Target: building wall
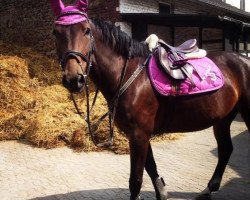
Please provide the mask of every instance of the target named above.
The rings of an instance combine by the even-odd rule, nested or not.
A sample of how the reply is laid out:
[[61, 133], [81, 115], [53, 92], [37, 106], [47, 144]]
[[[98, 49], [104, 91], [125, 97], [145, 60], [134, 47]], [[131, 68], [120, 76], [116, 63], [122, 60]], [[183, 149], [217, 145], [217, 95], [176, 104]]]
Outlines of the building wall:
[[21, 1], [11, 0], [0, 0], [0, 13], [1, 17], [0, 22], [0, 39], [10, 43], [20, 44], [19, 45], [35, 47], [36, 49], [40, 49], [47, 52], [52, 52], [51, 44], [54, 44], [51, 34], [53, 25], [53, 17], [51, 13], [50, 7], [47, 1], [41, 1], [25, 0]]
[[[171, 5], [174, 14], [210, 14], [217, 15], [221, 14], [217, 9], [213, 8], [209, 9], [206, 7], [202, 6], [196, 2], [187, 1], [179, 0], [161, 0], [157, 1], [153, 0], [120, 0], [119, 9], [121, 13], [159, 13], [159, 3], [165, 3]], [[154, 33], [158, 35], [158, 37], [164, 40], [168, 43], [174, 45], [178, 45], [182, 43], [186, 40], [191, 38], [195, 38], [199, 40], [199, 27], [176, 27], [174, 31], [174, 40], [171, 36], [171, 28], [169, 27], [151, 24], [148, 24], [148, 35]], [[223, 31], [215, 29], [209, 29], [209, 35], [207, 31], [203, 31], [202, 34], [204, 43], [203, 48], [209, 50], [222, 50], [223, 48], [222, 40], [223, 36]], [[129, 34], [131, 34], [132, 29], [122, 29]], [[120, 23], [126, 23], [125, 21]]]
[[141, 13], [145, 12], [150, 13], [158, 13], [159, 11], [158, 6], [158, 2], [153, 0], [120, 0], [120, 12], [123, 13]]
[[120, 0], [120, 12], [123, 13], [159, 13], [159, 3], [173, 4], [174, 8], [174, 13], [177, 14], [201, 14], [199, 13], [208, 14], [219, 14], [220, 12], [214, 7], [206, 7], [200, 4], [196, 1], [172, 0]]
[[[19, 45], [28, 46], [40, 51], [45, 52], [49, 55], [55, 53], [54, 38], [51, 33], [53, 28], [53, 22], [54, 18], [48, 1], [20, 0], [0, 0], [0, 39], [10, 43], [14, 43]], [[88, 14], [114, 23], [130, 35], [132, 35], [132, 24], [127, 22], [122, 21], [120, 13], [159, 13], [159, 2], [173, 5], [174, 14], [196, 14], [203, 13], [220, 15], [222, 13], [214, 7], [209, 9], [205, 6], [201, 6], [194, 0], [185, 1], [181, 0], [104, 0], [89, 0], [90, 6]], [[193, 28], [180, 28], [181, 32], [176, 29], [174, 44], [177, 45], [184, 41], [186, 38], [197, 37], [197, 28]], [[152, 24], [148, 26], [147, 30], [149, 34], [154, 32], [158, 34], [169, 43], [173, 44], [172, 38], [170, 36], [170, 31], [173, 31], [168, 27], [163, 27]], [[209, 34], [203, 37], [208, 37], [212, 35], [217, 34], [216, 30], [210, 30]], [[76, 1], [74, 0], [64, 0], [68, 4]], [[222, 32], [220, 32], [219, 38], [222, 37]], [[185, 31], [186, 37], [181, 33]]]
[[93, 1], [89, 0], [90, 4], [89, 13], [88, 11], [89, 16], [93, 17], [97, 17], [107, 21], [110, 21], [114, 23], [120, 19], [119, 10], [119, 0], [95, 0]]
[[[33, 48], [41, 52], [44, 52], [48, 55], [54, 55], [55, 51], [54, 38], [52, 34], [54, 17], [51, 9], [49, 1], [19, 0], [0, 0], [0, 39], [6, 42], [24, 46], [28, 46]], [[89, 12], [89, 16], [95, 16], [113, 22], [117, 21], [119, 18], [119, 12], [117, 11], [119, 6], [119, 1], [109, 0], [95, 0], [90, 6]], [[68, 5], [76, 0], [64, 0], [64, 4]]]
[[176, 46], [179, 45], [185, 41], [191, 38], [193, 38], [197, 40], [198, 42], [199, 40], [199, 28], [197, 27], [176, 27], [175, 30], [175, 44]]
[[163, 40], [167, 43], [172, 44], [171, 29], [170, 27], [162, 26], [151, 24], [149, 24], [148, 27], [148, 35], [152, 34], [156, 34], [159, 38]]

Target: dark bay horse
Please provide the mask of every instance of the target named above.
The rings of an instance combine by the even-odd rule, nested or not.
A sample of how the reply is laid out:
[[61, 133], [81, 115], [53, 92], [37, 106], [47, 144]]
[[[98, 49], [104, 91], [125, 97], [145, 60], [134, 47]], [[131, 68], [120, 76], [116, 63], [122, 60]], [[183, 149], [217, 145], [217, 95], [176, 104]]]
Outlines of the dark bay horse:
[[[149, 139], [154, 135], [169, 132], [188, 132], [201, 130], [213, 126], [214, 130], [214, 134], [218, 145], [218, 162], [214, 173], [209, 182], [207, 187], [203, 192], [200, 197], [208, 197], [211, 193], [219, 189], [223, 174], [233, 149], [230, 133], [230, 126], [237, 113], [241, 114], [249, 130], [250, 130], [250, 62], [248, 58], [236, 53], [222, 53], [212, 53], [207, 56], [218, 65], [224, 76], [225, 80], [224, 86], [219, 90], [200, 95], [168, 97], [159, 95], [152, 87], [146, 66], [142, 71], [126, 90], [120, 97], [117, 107], [117, 112], [115, 118], [115, 123], [126, 135], [129, 140], [130, 149], [131, 167], [129, 183], [129, 187], [131, 194], [130, 200], [138, 199], [142, 183], [143, 172], [145, 168], [151, 179], [155, 189], [157, 199], [166, 199], [167, 195], [164, 182], [160, 177], [158, 173], [151, 146]], [[53, 9], [58, 21], [66, 16], [84, 18], [74, 23], [63, 24], [56, 23], [54, 30], [54, 35], [56, 36], [57, 52], [64, 70], [63, 83], [70, 91], [75, 92], [81, 91], [84, 85], [90, 62], [91, 61], [93, 65], [89, 73], [90, 77], [103, 94], [107, 102], [111, 102], [112, 98], [116, 94], [124, 67], [127, 62], [127, 68], [123, 83], [130, 78], [139, 65], [143, 64], [150, 53], [147, 46], [134, 40], [111, 24], [100, 20], [89, 20], [86, 14], [87, 2], [79, 0], [74, 8], [70, 12], [63, 7], [61, 1], [56, 5], [52, 3]], [[129, 53], [131, 57], [128, 59]]]

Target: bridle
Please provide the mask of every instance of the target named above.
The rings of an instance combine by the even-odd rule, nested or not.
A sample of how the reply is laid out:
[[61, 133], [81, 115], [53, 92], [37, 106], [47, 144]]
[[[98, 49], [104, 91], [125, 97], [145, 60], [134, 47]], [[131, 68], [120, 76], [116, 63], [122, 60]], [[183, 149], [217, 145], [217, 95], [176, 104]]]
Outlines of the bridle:
[[[109, 106], [109, 111], [97, 120], [97, 122], [92, 125], [90, 118], [91, 111], [96, 101], [99, 90], [97, 88], [96, 90], [94, 98], [91, 107], [90, 106], [90, 102], [89, 93], [90, 95], [89, 86], [89, 74], [92, 67], [92, 61], [94, 53], [94, 38], [90, 29], [90, 40], [89, 51], [85, 54], [82, 53], [78, 51], [73, 50], [69, 50], [65, 52], [60, 61], [60, 65], [63, 71], [65, 71], [66, 65], [69, 58], [74, 58], [77, 62], [81, 68], [82, 74], [80, 74], [84, 80], [84, 84], [86, 95], [86, 105], [87, 103], [86, 110], [86, 116], [83, 116], [83, 114], [80, 110], [78, 106], [74, 97], [73, 93], [71, 93], [71, 95], [73, 102], [78, 114], [85, 120], [88, 126], [88, 132], [93, 142], [96, 146], [101, 147], [111, 146], [113, 144], [114, 132], [113, 134], [114, 126], [114, 115], [112, 111], [111, 111]], [[99, 125], [108, 115], [109, 117], [109, 123], [110, 135], [107, 141], [100, 143], [97, 142], [94, 137], [93, 129], [97, 129]], [[74, 11], [72, 12], [66, 12], [61, 14], [58, 18], [62, 16], [73, 15], [75, 14], [84, 15], [86, 18], [88, 22], [89, 20], [86, 14], [82, 12], [78, 11]], [[82, 61], [86, 63], [87, 63], [87, 67], [86, 72], [84, 70], [82, 65]]]
[[[65, 71], [66, 64], [69, 58], [74, 58], [77, 62], [81, 68], [83, 74], [78, 74], [83, 76], [84, 80], [84, 84], [86, 93], [86, 104], [87, 104], [86, 108], [87, 112], [86, 113], [86, 117], [83, 116], [82, 113], [78, 107], [76, 102], [72, 93], [71, 92], [73, 102], [76, 109], [79, 115], [84, 118], [88, 125], [88, 131], [94, 144], [99, 147], [105, 147], [113, 145], [114, 135], [114, 120], [118, 103], [119, 98], [136, 78], [144, 68], [150, 57], [147, 58], [143, 64], [138, 65], [138, 67], [126, 82], [124, 84], [124, 79], [127, 71], [128, 63], [131, 57], [129, 49], [129, 52], [127, 58], [121, 73], [121, 77], [118, 86], [117, 91], [114, 96], [108, 104], [108, 112], [102, 116], [91, 126], [90, 113], [96, 101], [99, 90], [97, 88], [92, 104], [90, 108], [89, 91], [89, 74], [92, 67], [92, 61], [95, 49], [94, 40], [91, 30], [90, 31], [90, 42], [89, 51], [85, 55], [78, 51], [72, 50], [67, 51], [62, 57], [63, 58], [59, 61], [63, 71]], [[108, 139], [104, 143], [99, 143], [94, 139], [93, 129], [97, 129], [100, 124], [108, 115], [109, 119], [109, 130], [110, 134]], [[82, 12], [78, 11], [71, 12], [66, 12], [61, 14], [58, 18], [68, 15], [77, 14], [84, 15], [89, 22], [89, 20], [86, 14]], [[81, 60], [87, 63], [87, 68], [86, 73], [84, 72]]]
[[[70, 57], [76, 59], [77, 62], [80, 66], [84, 77], [87, 77], [89, 72], [92, 65], [92, 56], [94, 52], [94, 40], [91, 30], [90, 32], [90, 41], [89, 50], [85, 55], [82, 53], [78, 51], [72, 50], [68, 50], [62, 57], [60, 61], [60, 65], [62, 68], [64, 72], [65, 70], [65, 68], [67, 61]], [[81, 15], [85, 17], [88, 22], [89, 22], [89, 19], [86, 13], [79, 11], [67, 11], [69, 12], [64, 12], [60, 14], [57, 18], [57, 20], [61, 17], [65, 16], [74, 15]], [[83, 61], [87, 63], [87, 73], [84, 73], [81, 60], [77, 57], [80, 57]]]
[[78, 57], [80, 57], [84, 62], [89, 63], [90, 52], [89, 51], [88, 55], [85, 55], [80, 52], [71, 50], [69, 51], [68, 51], [65, 53], [60, 61], [60, 64], [64, 71], [68, 58], [69, 60], [69, 57], [71, 57], [75, 58], [78, 64], [82, 63], [81, 62]]

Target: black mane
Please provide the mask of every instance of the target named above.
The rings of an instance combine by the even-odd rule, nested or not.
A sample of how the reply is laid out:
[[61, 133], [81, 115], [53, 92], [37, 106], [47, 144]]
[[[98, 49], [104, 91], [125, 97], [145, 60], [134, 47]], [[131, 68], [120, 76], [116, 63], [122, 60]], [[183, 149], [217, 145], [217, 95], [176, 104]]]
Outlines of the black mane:
[[148, 48], [148, 46], [133, 39], [124, 32], [114, 25], [108, 22], [103, 21], [99, 19], [91, 19], [92, 22], [101, 30], [103, 37], [103, 41], [106, 45], [110, 47], [119, 55], [125, 56], [126, 57], [128, 56], [129, 48], [130, 47], [131, 58], [132, 57], [146, 57], [148, 56], [150, 52]]

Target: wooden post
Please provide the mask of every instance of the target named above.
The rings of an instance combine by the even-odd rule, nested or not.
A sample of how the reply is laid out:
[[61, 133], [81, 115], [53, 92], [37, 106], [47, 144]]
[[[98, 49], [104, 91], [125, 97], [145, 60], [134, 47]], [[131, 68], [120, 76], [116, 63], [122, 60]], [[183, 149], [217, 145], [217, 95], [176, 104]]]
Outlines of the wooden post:
[[199, 27], [199, 48], [202, 48], [203, 44], [203, 27]]
[[171, 45], [174, 46], [175, 46], [175, 28], [173, 25], [170, 30], [171, 32], [171, 37], [172, 41]]
[[245, 0], [241, 0], [240, 3], [240, 9], [244, 10], [245, 12]]

